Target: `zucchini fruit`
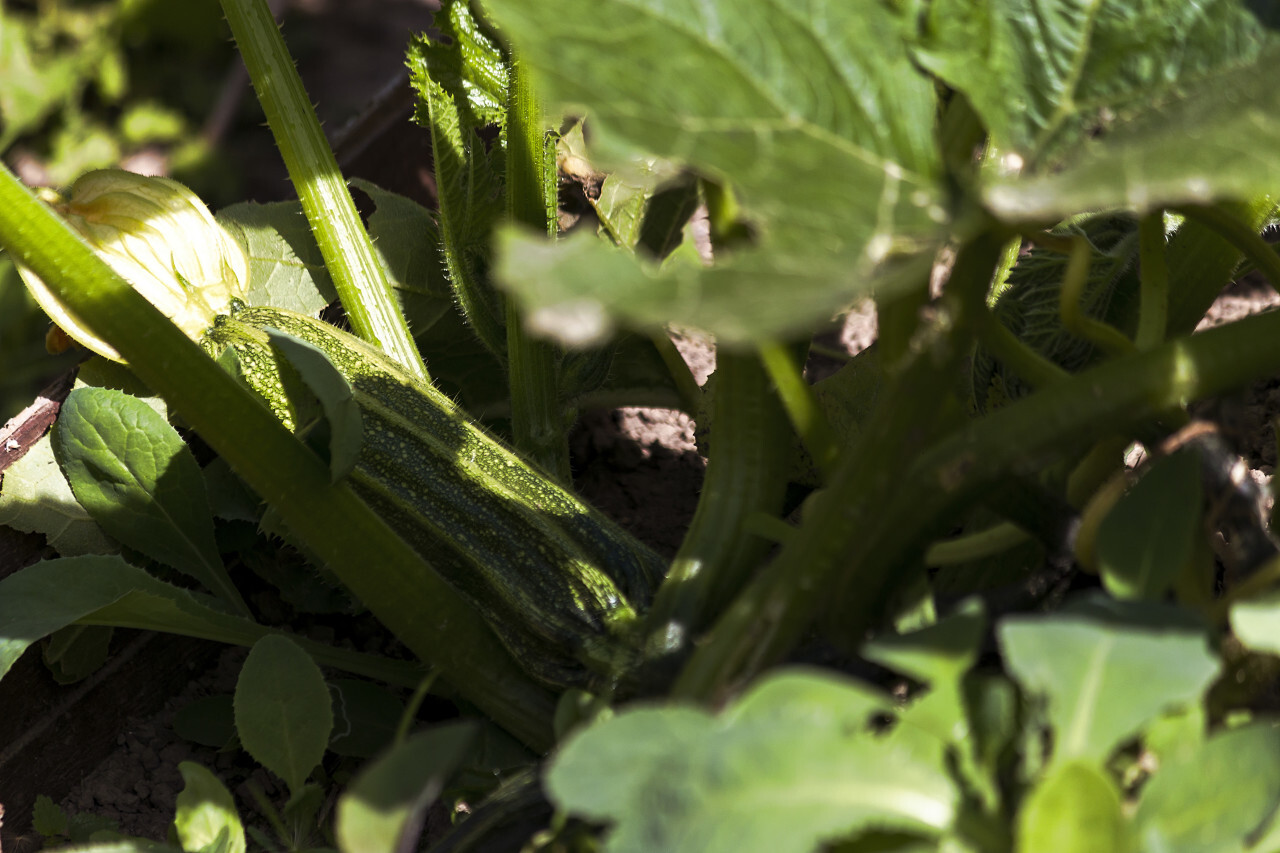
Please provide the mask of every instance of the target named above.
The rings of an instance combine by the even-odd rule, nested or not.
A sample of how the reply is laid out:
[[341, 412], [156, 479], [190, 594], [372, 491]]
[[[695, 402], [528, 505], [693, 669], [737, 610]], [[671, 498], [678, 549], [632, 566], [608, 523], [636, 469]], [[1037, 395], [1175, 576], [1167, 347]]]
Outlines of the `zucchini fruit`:
[[597, 692], [610, 689], [621, 672], [634, 664], [640, 643], [637, 613], [647, 607], [665, 568], [661, 558], [600, 513], [592, 509], [495, 439], [437, 389], [414, 378], [379, 350], [323, 321], [275, 308], [243, 308], [218, 317], [203, 343], [216, 358], [233, 349], [243, 378], [296, 433], [309, 427], [298, 422], [297, 383], [287, 362], [270, 344], [266, 328], [282, 332], [320, 348], [349, 383], [362, 415], [361, 450], [347, 481], [352, 489], [483, 615], [503, 644], [530, 674], [554, 687], [580, 687]]

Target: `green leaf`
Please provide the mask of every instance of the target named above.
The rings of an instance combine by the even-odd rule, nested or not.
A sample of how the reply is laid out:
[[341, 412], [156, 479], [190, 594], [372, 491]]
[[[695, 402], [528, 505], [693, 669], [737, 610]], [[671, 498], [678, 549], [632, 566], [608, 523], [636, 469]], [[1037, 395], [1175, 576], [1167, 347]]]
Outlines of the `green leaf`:
[[1007, 668], [1027, 695], [1046, 701], [1046, 716], [1053, 731], [1053, 762], [1060, 763], [1076, 758], [1101, 762], [1123, 741], [1140, 733], [1145, 724], [1167, 708], [1198, 702], [1219, 671], [1219, 661], [1208, 649], [1206, 631], [1190, 613], [1174, 606], [1145, 602], [1117, 602], [1090, 595], [1051, 616], [1009, 616], [998, 625], [997, 634]]
[[[360, 409], [354, 398], [350, 383], [321, 350], [311, 343], [274, 329], [266, 329], [271, 344], [297, 372], [302, 381], [320, 403], [324, 415], [308, 436], [309, 442], [328, 463], [332, 482], [339, 482], [354, 466], [360, 453], [363, 422]], [[320, 446], [310, 442], [313, 437]]]
[[368, 219], [368, 229], [414, 335], [421, 336], [453, 305], [453, 296], [445, 273], [438, 230], [433, 215], [428, 209], [405, 197], [382, 189], [364, 179], [354, 178], [350, 184], [368, 195], [374, 201], [375, 209]]
[[1102, 521], [1097, 534], [1097, 549], [1100, 572], [1105, 587], [1114, 597], [1159, 600], [1170, 587], [1191, 556], [1195, 537], [1200, 535], [1201, 495], [1200, 461], [1195, 454], [1184, 452], [1158, 460], [1118, 502]]
[[1018, 816], [1018, 852], [1023, 853], [1117, 853], [1129, 849], [1125, 837], [1125, 821], [1122, 813], [1120, 793], [1115, 783], [1101, 768], [1089, 763], [1072, 761], [1062, 765], [1041, 779], [1023, 804]]
[[211, 509], [215, 518], [231, 521], [243, 521], [257, 524], [263, 514], [263, 501], [233, 471], [228, 463], [221, 457], [216, 457], [202, 469]]
[[4, 151], [18, 136], [33, 129], [47, 116], [60, 107], [73, 101], [87, 80], [91, 58], [83, 57], [78, 50], [48, 51], [39, 49], [36, 44], [40, 23], [35, 17], [0, 10], [0, 79], [7, 81], [0, 91], [0, 151]]
[[909, 745], [875, 736], [870, 726], [871, 713], [889, 702], [888, 697], [822, 672], [793, 671], [766, 677], [717, 719], [699, 709], [677, 706], [623, 709], [615, 716], [572, 734], [553, 758], [544, 782], [555, 805], [578, 816], [614, 824], [605, 849], [612, 851], [809, 851], [821, 843], [868, 829], [897, 829], [934, 837], [948, 829], [954, 820], [958, 795], [944, 766], [942, 741], [915, 740]]
[[47, 434], [29, 448], [25, 455], [6, 469], [0, 482], [0, 524], [23, 532], [44, 534], [50, 546], [64, 556], [117, 553], [120, 546], [108, 536], [76, 499], [67, 480], [55, 458], [51, 437]]
[[[590, 253], [583, 241], [572, 241], [563, 258], [526, 236], [502, 236], [497, 275], [527, 310], [565, 317], [616, 317], [620, 322], [653, 328], [669, 320], [706, 329], [726, 340], [741, 341], [807, 328], [866, 292], [884, 260], [911, 257], [904, 279], [920, 273], [945, 221], [933, 134], [935, 107], [934, 85], [913, 66], [906, 44], [915, 22], [882, 3], [815, 2], [800, 9], [766, 0], [669, 0], [657, 4], [632, 0], [494, 0], [485, 5], [535, 72], [537, 89], [557, 108], [588, 115], [600, 148], [616, 162], [641, 153], [667, 158], [734, 188], [759, 244], [726, 254], [710, 270], [697, 264], [652, 271], [611, 259], [603, 246]], [[580, 344], [594, 340], [578, 333], [564, 342]], [[605, 264], [609, 274], [591, 274], [595, 263]], [[539, 327], [555, 329], [550, 317]], [[602, 335], [608, 323], [595, 321]]]
[[55, 454], [79, 502], [107, 533], [125, 545], [188, 574], [242, 613], [249, 612], [226, 572], [215, 542], [212, 516], [198, 462], [173, 428], [143, 400], [106, 388], [76, 388], [67, 396], [52, 433]]
[[346, 678], [330, 680], [334, 718], [334, 727], [329, 744], [329, 750], [339, 755], [362, 758], [370, 758], [386, 747], [394, 738], [405, 709], [403, 704], [395, 694], [368, 681]]
[[210, 771], [195, 762], [185, 761], [178, 765], [184, 781], [184, 789], [177, 795], [174, 828], [183, 850], [188, 853], [216, 849], [228, 853], [245, 853], [246, 847], [245, 834], [231, 793]]
[[36, 797], [32, 813], [32, 830], [47, 838], [66, 834], [68, 827], [67, 814], [51, 798], [46, 795], [41, 794]]
[[1211, 853], [1243, 850], [1249, 839], [1272, 815], [1280, 801], [1280, 732], [1271, 720], [1220, 732], [1192, 751], [1163, 764], [1143, 788], [1135, 819], [1144, 850], [1159, 850], [1168, 853]]
[[1147, 103], [1175, 84], [1186, 84], [1218, 68], [1254, 57], [1265, 33], [1242, 0], [1208, 0], [1193, 4], [1174, 0], [1134, 3], [1124, 0], [939, 0], [930, 5], [927, 31], [916, 54], [922, 65], [967, 96], [1001, 152], [1016, 152], [1025, 162], [1044, 161], [1049, 153], [1076, 142], [1088, 128], [1138, 98]]
[[1280, 92], [1267, 84], [1267, 76], [1280, 60], [1280, 43], [1272, 43], [1251, 60], [1216, 73], [1151, 105], [1150, 109], [1112, 127], [1107, 133], [1074, 149], [1072, 156], [1052, 171], [990, 181], [984, 192], [984, 200], [996, 215], [1008, 221], [1052, 221], [1087, 208], [1125, 208], [1140, 212], [1181, 204], [1199, 204], [1226, 199], [1248, 200], [1279, 186], [1280, 182]]
[[1275, 655], [1280, 655], [1280, 589], [1258, 595], [1246, 600], [1234, 602], [1230, 609], [1230, 622], [1232, 630], [1243, 645], [1252, 651], [1265, 652]]
[[333, 715], [330, 696], [319, 668], [305, 651], [286, 637], [272, 634], [255, 643], [242, 668], [235, 692], [234, 705], [236, 727], [242, 746], [263, 766], [285, 780], [291, 793], [301, 790], [308, 776], [321, 763], [333, 726]]
[[[505, 351], [505, 319], [503, 306], [488, 277], [491, 231], [504, 213], [503, 169], [507, 67], [500, 48], [474, 17], [469, 2], [446, 0], [433, 20], [446, 42], [434, 42], [421, 35], [410, 44], [408, 59], [412, 83], [419, 96], [414, 120], [431, 131], [439, 212], [441, 248], [451, 287], [475, 334], [490, 352], [500, 357]], [[485, 137], [490, 124], [499, 127], [499, 140], [491, 146]]]
[[214, 600], [164, 583], [115, 556], [86, 555], [42, 561], [0, 580], [0, 677], [33, 642], [76, 622], [163, 631], [233, 643], [248, 645], [266, 633], [268, 629], [212, 606]]
[[249, 286], [245, 299], [247, 304], [283, 308], [314, 316], [338, 297], [298, 201], [265, 204], [247, 202], [226, 207], [217, 214], [218, 222], [239, 241], [249, 262]]
[[922, 726], [939, 739], [968, 744], [968, 716], [962, 692], [962, 679], [976, 661], [986, 626], [985, 614], [979, 599], [969, 599], [954, 613], [936, 624], [907, 634], [881, 636], [860, 648], [861, 656], [929, 685], [930, 691], [911, 705], [904, 715], [913, 725]]
[[43, 659], [58, 684], [69, 684], [81, 680], [96, 671], [106, 662], [114, 629], [108, 626], [86, 626], [77, 625], [66, 627], [54, 632], [44, 650]]
[[474, 721], [462, 720], [413, 735], [366, 767], [342, 796], [338, 803], [335, 832], [341, 853], [393, 853], [406, 848], [406, 835], [412, 831], [420, 831], [426, 808], [439, 796], [445, 782], [462, 759], [476, 732]]

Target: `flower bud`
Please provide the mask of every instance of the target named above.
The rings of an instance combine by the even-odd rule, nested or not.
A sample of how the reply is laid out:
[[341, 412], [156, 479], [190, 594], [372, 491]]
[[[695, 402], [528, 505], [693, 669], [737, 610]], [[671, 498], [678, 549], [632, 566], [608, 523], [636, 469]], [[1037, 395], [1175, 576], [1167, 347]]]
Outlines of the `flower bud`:
[[[165, 178], [144, 176], [120, 170], [96, 170], [83, 175], [69, 188], [66, 198], [46, 198], [107, 264], [194, 340], [199, 340], [218, 315], [227, 313], [233, 299], [243, 298], [248, 284], [248, 262], [238, 242], [219, 225], [200, 199], [185, 186]], [[19, 269], [22, 278], [48, 316], [75, 340], [108, 359], [123, 361], [115, 349], [92, 333], [79, 318], [67, 311], [48, 287], [29, 270]]]

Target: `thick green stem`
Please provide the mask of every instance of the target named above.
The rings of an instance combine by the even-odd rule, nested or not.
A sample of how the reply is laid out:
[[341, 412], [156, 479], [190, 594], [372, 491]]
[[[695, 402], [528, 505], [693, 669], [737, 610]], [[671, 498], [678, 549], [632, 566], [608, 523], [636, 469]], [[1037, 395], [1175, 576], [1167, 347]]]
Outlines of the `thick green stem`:
[[265, 406], [106, 265], [63, 221], [34, 197], [6, 168], [0, 168], [0, 244], [14, 259], [32, 269], [93, 332], [117, 349], [142, 381], [158, 392], [186, 420], [327, 564], [358, 599], [418, 656], [432, 664], [471, 701], [518, 737], [537, 748], [550, 745], [554, 699], [516, 666], [480, 616], [343, 483], [331, 484], [328, 465], [288, 431]]
[[[825, 599], [840, 624], [839, 636], [854, 645], [883, 619], [886, 602], [913, 574], [901, 572], [917, 558], [926, 541], [963, 509], [1011, 474], [1034, 473], [1074, 446], [1147, 422], [1194, 399], [1225, 393], [1258, 378], [1280, 372], [1280, 312], [1260, 315], [1102, 364], [1053, 387], [1052, 393], [1036, 393], [967, 425], [920, 454], [896, 474], [891, 500], [883, 500], [883, 492], [859, 501], [849, 463], [842, 464], [840, 477], [807, 517], [795, 548], [789, 547], [738, 600], [681, 677], [683, 694], [711, 699], [784, 654]], [[832, 575], [842, 567], [852, 596], [832, 595]], [[834, 541], [823, 543], [817, 533], [830, 530]]]
[[[513, 437], [516, 448], [562, 483], [570, 482], [568, 442], [560, 396], [558, 374], [559, 354], [550, 343], [529, 337], [512, 299], [508, 300], [506, 326]], [[548, 170], [554, 170], [554, 159], [548, 162], [547, 141], [542, 114], [523, 63], [514, 55], [509, 64], [506, 185], [508, 218], [513, 223], [544, 231], [553, 239], [556, 231], [555, 205], [548, 195]]]
[[989, 528], [932, 544], [925, 553], [924, 562], [928, 567], [939, 567], [957, 565], [1002, 553], [1031, 539], [1031, 535], [1013, 523], [1001, 522]]
[[[997, 236], [986, 234], [960, 250], [944, 300], [930, 323], [923, 328], [889, 380], [883, 396], [854, 445], [842, 458], [828, 489], [814, 494], [799, 533], [734, 602], [684, 669], [675, 687], [676, 695], [712, 701], [781, 656], [794, 645], [823, 604], [840, 595], [840, 573], [855, 542], [873, 536], [873, 527], [879, 523], [879, 509], [900, 487], [901, 471], [919, 444], [929, 438], [920, 425], [934, 422], [968, 348], [968, 330], [977, 311], [981, 310], [1003, 247]], [[891, 577], [863, 577], [860, 571], [856, 582], [876, 591], [891, 585]]]
[[1105, 352], [1112, 355], [1123, 354], [1134, 350], [1134, 344], [1117, 329], [1088, 315], [1084, 309], [1083, 304], [1094, 249], [1084, 236], [1072, 237], [1069, 259], [1060, 292], [1060, 311], [1063, 327], [1080, 337], [1092, 342]]
[[977, 335], [982, 345], [996, 358], [1034, 389], [1042, 388], [1068, 377], [1069, 372], [1021, 340], [1003, 324], [990, 308], [985, 308], [978, 314], [975, 326]]
[[839, 451], [838, 437], [821, 408], [811, 386], [807, 383], [791, 349], [777, 342], [769, 342], [759, 346], [761, 361], [770, 378], [791, 422], [819, 472], [826, 478], [832, 474]]
[[752, 353], [718, 352], [710, 456], [698, 505], [688, 532], [646, 618], [647, 654], [656, 659], [682, 654], [690, 643], [740, 590], [772, 543], [751, 532], [751, 519], [761, 513], [776, 517], [781, 510], [787, 475], [787, 455], [778, 451], [788, 440], [786, 417], [761, 364]]
[[289, 174], [354, 332], [382, 349], [412, 373], [426, 380], [427, 372], [384, 271], [361, 220], [299, 76], [265, 0], [221, 0], [224, 11]]

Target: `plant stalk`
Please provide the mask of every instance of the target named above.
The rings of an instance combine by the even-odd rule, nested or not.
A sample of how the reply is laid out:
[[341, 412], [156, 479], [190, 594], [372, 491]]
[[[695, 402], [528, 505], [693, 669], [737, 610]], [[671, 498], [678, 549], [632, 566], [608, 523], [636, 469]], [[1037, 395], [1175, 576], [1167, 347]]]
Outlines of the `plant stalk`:
[[776, 518], [781, 510], [788, 470], [787, 455], [779, 450], [789, 441], [786, 416], [764, 369], [753, 353], [718, 351], [710, 455], [700, 497], [691, 525], [646, 618], [646, 654], [655, 660], [678, 658], [744, 586], [755, 567], [772, 543], [751, 531], [753, 519], [761, 514]]
[[357, 336], [380, 347], [415, 376], [427, 381], [428, 373], [398, 305], [383, 266], [360, 219], [348, 189], [266, 0], [222, 0], [222, 7], [251, 78], [258, 97], [344, 309]]
[[[530, 337], [526, 331], [513, 299], [507, 299], [506, 306], [507, 353], [512, 413], [512, 432], [516, 448], [564, 485], [571, 482], [567, 434], [559, 392], [559, 353], [550, 343]], [[508, 220], [544, 232], [553, 240], [556, 232], [555, 201], [548, 193], [549, 177], [554, 174], [554, 156], [548, 164], [547, 140], [540, 108], [525, 67], [514, 54], [509, 63], [506, 185]]]
[[775, 341], [763, 344], [759, 346], [760, 359], [789, 418], [791, 423], [824, 480], [833, 473], [839, 450], [839, 443], [835, 432], [819, 404], [812, 387], [807, 383], [791, 349]]
[[[900, 489], [901, 472], [918, 443], [926, 439], [919, 426], [934, 421], [956, 370], [967, 352], [968, 332], [976, 312], [982, 308], [1004, 244], [995, 234], [985, 233], [960, 250], [940, 312], [925, 325], [888, 380], [886, 391], [853, 447], [845, 452], [827, 489], [813, 495], [798, 534], [737, 598], [681, 673], [674, 690], [676, 696], [715, 702], [791, 649], [823, 605], [841, 594], [840, 572], [850, 564], [846, 558], [855, 542], [871, 538], [887, 496]], [[868, 578], [858, 571], [858, 581], [877, 593], [891, 583], [888, 577]]]
[[0, 166], [0, 245], [17, 261], [31, 268], [88, 327], [120, 352], [140, 379], [156, 390], [251, 487], [280, 513], [282, 520], [328, 565], [357, 598], [420, 658], [434, 664], [461, 693], [519, 739], [539, 749], [551, 744], [554, 699], [517, 666], [479, 615], [343, 483], [331, 484], [328, 466], [280, 423], [262, 403], [105, 264], [82, 239], [4, 168]]

